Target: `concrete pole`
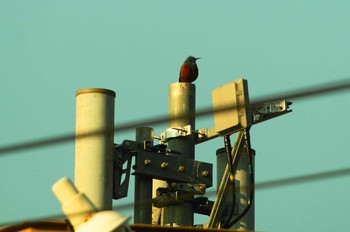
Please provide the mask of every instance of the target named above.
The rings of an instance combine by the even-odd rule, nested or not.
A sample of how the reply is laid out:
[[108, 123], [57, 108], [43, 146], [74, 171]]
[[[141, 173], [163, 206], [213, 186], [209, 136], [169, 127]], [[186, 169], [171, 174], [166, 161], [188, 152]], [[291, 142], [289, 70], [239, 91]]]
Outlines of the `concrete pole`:
[[[135, 176], [135, 184], [134, 207], [134, 223], [151, 224], [152, 222], [152, 201], [151, 203], [152, 195], [152, 178], [144, 176]], [[136, 141], [145, 145], [147, 144], [153, 146], [154, 140], [153, 141], [154, 133], [153, 128], [145, 127], [141, 127], [136, 129]]]
[[[88, 89], [82, 89], [76, 92], [76, 132], [75, 155], [75, 186], [89, 198], [97, 210], [107, 210], [112, 209], [112, 188], [113, 186], [112, 167], [114, 136], [114, 114], [115, 92], [107, 89], [90, 88]], [[87, 135], [96, 132], [100, 132], [89, 136]]]
[[[169, 128], [181, 127], [190, 125], [193, 131], [195, 128], [195, 85], [191, 83], [178, 82], [170, 85], [169, 88]], [[193, 206], [190, 202], [184, 202], [177, 205], [171, 205], [165, 208], [164, 213], [165, 213], [164, 224], [174, 223], [178, 225], [185, 225], [192, 226], [194, 221]], [[168, 145], [169, 149], [177, 153], [171, 153], [168, 155], [180, 156], [184, 158], [194, 159], [195, 155], [195, 146], [193, 133], [190, 136], [173, 138], [168, 141]], [[193, 195], [189, 198], [193, 199]]]

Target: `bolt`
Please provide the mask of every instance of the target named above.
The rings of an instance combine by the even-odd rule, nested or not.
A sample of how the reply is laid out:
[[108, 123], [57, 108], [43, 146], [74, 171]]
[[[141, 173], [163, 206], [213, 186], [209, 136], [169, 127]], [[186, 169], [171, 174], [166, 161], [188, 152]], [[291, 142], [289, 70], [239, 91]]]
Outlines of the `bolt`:
[[146, 166], [151, 163], [151, 160], [149, 159], [145, 159], [144, 162], [145, 167]]
[[209, 175], [209, 171], [205, 170], [204, 169], [201, 173], [203, 177], [204, 176], [205, 177]]
[[185, 167], [181, 165], [180, 167], [179, 165], [178, 171], [180, 172], [184, 172], [185, 168]]
[[168, 163], [166, 162], [162, 162], [164, 163], [161, 163], [160, 167], [163, 168], [167, 167], [168, 165]]

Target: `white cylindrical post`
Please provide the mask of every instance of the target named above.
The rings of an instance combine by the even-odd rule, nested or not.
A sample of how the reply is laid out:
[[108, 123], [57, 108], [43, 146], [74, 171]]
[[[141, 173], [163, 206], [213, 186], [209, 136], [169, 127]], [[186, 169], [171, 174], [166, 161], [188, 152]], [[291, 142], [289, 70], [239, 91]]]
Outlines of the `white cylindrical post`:
[[115, 92], [107, 89], [90, 88], [80, 90], [76, 92], [76, 133], [75, 156], [75, 185], [81, 192], [85, 193], [94, 205], [97, 210], [107, 210], [112, 208], [112, 189], [113, 185], [112, 166], [114, 138], [114, 114]]
[[[152, 195], [152, 178], [148, 176], [143, 175], [137, 176], [136, 174], [135, 179], [135, 192], [134, 197], [135, 201], [134, 208], [134, 223], [152, 224], [152, 201], [151, 203]], [[152, 147], [154, 142], [153, 136], [154, 138], [154, 132], [153, 128], [147, 127], [137, 127], [136, 130], [136, 140], [138, 143], [142, 143], [151, 147]]]
[[[185, 82], [179, 82], [169, 85], [169, 128], [177, 128], [186, 126], [190, 126], [191, 130], [195, 130], [195, 99], [196, 89], [194, 84]], [[170, 205], [164, 208], [165, 213], [164, 222], [166, 224], [171, 224], [192, 226], [194, 221], [194, 210], [191, 202], [184, 201], [180, 204]], [[170, 153], [169, 155], [175, 156], [188, 159], [195, 159], [195, 147], [194, 136], [191, 132], [190, 135], [173, 138], [169, 139], [168, 144], [169, 149], [177, 153]], [[193, 199], [193, 195], [187, 193], [187, 197]]]

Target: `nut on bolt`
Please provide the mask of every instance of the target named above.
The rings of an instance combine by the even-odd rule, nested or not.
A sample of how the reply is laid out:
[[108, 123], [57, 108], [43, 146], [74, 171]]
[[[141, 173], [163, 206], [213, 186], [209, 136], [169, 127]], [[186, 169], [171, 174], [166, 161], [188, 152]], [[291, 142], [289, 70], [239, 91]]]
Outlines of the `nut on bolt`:
[[168, 166], [168, 162], [162, 162], [160, 166], [162, 168], [164, 168]]
[[204, 169], [201, 173], [203, 177], [204, 176], [205, 177], [209, 175], [209, 171], [205, 170]]
[[178, 171], [180, 172], [184, 172], [185, 168], [182, 164], [180, 167], [179, 165]]
[[144, 162], [145, 167], [146, 166], [151, 163], [151, 160], [149, 159], [145, 159]]

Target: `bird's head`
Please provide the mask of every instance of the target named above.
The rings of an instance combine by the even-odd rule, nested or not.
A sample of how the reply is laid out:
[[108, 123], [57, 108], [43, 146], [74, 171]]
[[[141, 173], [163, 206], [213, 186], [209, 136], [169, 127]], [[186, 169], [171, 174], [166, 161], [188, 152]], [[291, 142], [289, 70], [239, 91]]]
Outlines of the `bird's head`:
[[188, 56], [185, 61], [184, 63], [196, 63], [196, 60], [200, 59], [200, 57], [197, 58], [192, 56]]

